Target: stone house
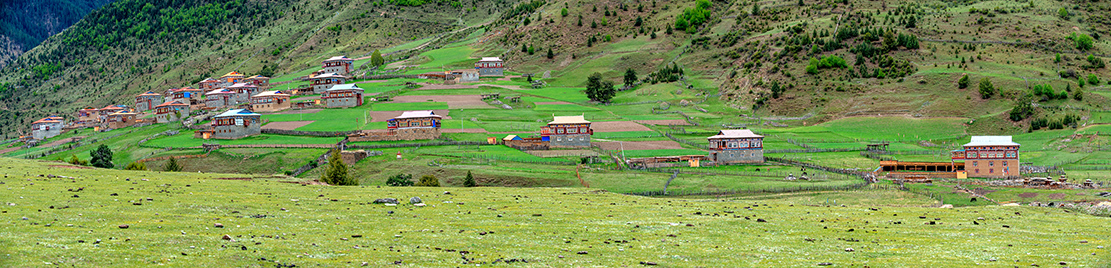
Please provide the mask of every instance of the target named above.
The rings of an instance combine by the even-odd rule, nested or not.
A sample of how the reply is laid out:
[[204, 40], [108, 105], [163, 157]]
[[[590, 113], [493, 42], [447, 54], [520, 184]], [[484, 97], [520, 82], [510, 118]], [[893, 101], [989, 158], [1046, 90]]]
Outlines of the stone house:
[[160, 94], [149, 91], [137, 96], [135, 100], [135, 106], [134, 106], [137, 111], [142, 112], [153, 110], [154, 106], [163, 102], [163, 98]]
[[36, 121], [31, 124], [32, 130], [32, 137], [37, 140], [41, 140], [53, 137], [61, 134], [63, 130], [65, 123], [63, 118], [55, 116], [49, 116]]
[[474, 69], [459, 69], [455, 70], [445, 72], [452, 75], [455, 77], [456, 82], [475, 82], [479, 81], [480, 76], [478, 70]]
[[233, 85], [238, 83], [242, 83], [246, 76], [242, 74], [235, 71], [232, 71], [220, 77], [219, 81], [224, 84], [221, 86], [228, 86]]
[[322, 68], [325, 73], [335, 73], [341, 75], [350, 75], [354, 72], [353, 59], [348, 58], [345, 56], [336, 56], [325, 60], [322, 63]]
[[245, 103], [249, 102], [250, 96], [256, 95], [260, 89], [258, 87], [252, 84], [244, 83], [237, 83], [227, 88], [227, 89], [235, 92], [233, 99], [236, 104]]
[[361, 106], [364, 102], [363, 95], [364, 90], [360, 88], [355, 84], [342, 84], [334, 86], [329, 89], [321, 96], [321, 100], [327, 108], [335, 108], [354, 107]]
[[327, 90], [336, 85], [345, 84], [348, 79], [346, 76], [341, 75], [334, 73], [324, 73], [310, 78], [310, 84], [313, 90], [313, 94], [323, 94]]
[[429, 129], [439, 129], [442, 117], [429, 110], [423, 111], [405, 111], [400, 116], [387, 120], [387, 128], [390, 132], [401, 130], [422, 128]]
[[156, 117], [156, 123], [166, 123], [179, 120], [184, 117], [188, 117], [190, 113], [190, 105], [177, 101], [168, 101], [155, 107]]
[[108, 115], [107, 120], [107, 124], [108, 128], [113, 129], [118, 129], [132, 126], [139, 121], [135, 118], [138, 114], [130, 112], [122, 111]]
[[290, 100], [290, 94], [283, 93], [282, 91], [266, 91], [250, 97], [251, 111], [256, 112], [275, 112], [289, 109], [293, 106]]
[[218, 139], [236, 139], [261, 134], [261, 115], [244, 109], [232, 109], [214, 117], [212, 121], [213, 130], [212, 131], [212, 137]]
[[99, 123], [98, 109], [90, 107], [86, 107], [86, 108], [78, 110], [76, 114], [77, 121], [74, 123], [86, 125], [89, 124], [94, 124]]
[[716, 135], [708, 137], [709, 143], [709, 160], [721, 164], [748, 163], [764, 163], [762, 142], [763, 136], [758, 135], [747, 129], [740, 129], [738, 130], [722, 130]]
[[198, 106], [203, 104], [205, 100], [203, 94], [203, 90], [187, 86], [187, 87], [172, 89], [170, 91], [170, 100], [179, 102], [193, 106]]
[[482, 59], [475, 63], [475, 69], [478, 70], [480, 76], [486, 77], [487, 76], [503, 76], [503, 62], [500, 58], [496, 57], [483, 57]]
[[952, 160], [964, 160], [964, 167], [968, 177], [1000, 178], [1020, 176], [1020, 144], [1013, 142], [1011, 136], [972, 136], [970, 142], [962, 146], [962, 149], [955, 150], [951, 152], [951, 156]]
[[269, 81], [271, 78], [259, 75], [255, 75], [244, 79], [244, 83], [252, 84], [253, 85], [261, 89], [270, 88]]
[[236, 94], [234, 91], [227, 89], [219, 89], [211, 91], [205, 94], [206, 100], [205, 105], [205, 109], [209, 110], [222, 108], [235, 105], [234, 96]]
[[123, 105], [109, 105], [105, 107], [97, 110], [98, 116], [98, 122], [103, 123], [107, 122], [107, 116], [114, 113], [122, 111], [131, 111]]
[[590, 121], [585, 120], [584, 115], [578, 116], [555, 116], [553, 121], [549, 122], [547, 126], [542, 127], [541, 132], [542, 139], [547, 140], [551, 148], [589, 148], [591, 145], [591, 137], [593, 131], [590, 127]]
[[198, 87], [203, 91], [209, 91], [224, 87], [224, 83], [218, 80], [211, 78], [206, 78], [198, 83]]

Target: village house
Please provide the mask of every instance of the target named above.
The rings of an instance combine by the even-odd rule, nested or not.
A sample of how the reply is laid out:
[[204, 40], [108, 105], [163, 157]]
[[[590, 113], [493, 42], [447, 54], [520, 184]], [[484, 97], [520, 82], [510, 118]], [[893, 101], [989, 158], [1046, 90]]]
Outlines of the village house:
[[479, 81], [480, 76], [478, 70], [472, 69], [460, 69], [456, 70], [452, 70], [445, 73], [450, 74], [455, 77], [456, 82], [475, 82]]
[[503, 76], [503, 62], [500, 58], [496, 57], [483, 57], [481, 60], [475, 63], [475, 69], [478, 70], [480, 76], [486, 77], [487, 76]]
[[182, 103], [178, 101], [169, 101], [155, 107], [156, 117], [156, 122], [161, 123], [166, 123], [179, 120], [184, 117], [188, 117], [190, 113], [190, 105]]
[[348, 77], [334, 73], [325, 73], [320, 75], [314, 76], [310, 78], [310, 84], [312, 88], [314, 94], [322, 94], [333, 86], [336, 85], [345, 84]]
[[436, 139], [440, 137], [440, 122], [442, 117], [429, 110], [424, 111], [405, 111], [400, 116], [387, 120], [387, 128], [385, 132], [379, 131], [366, 131], [356, 134], [348, 136], [348, 140], [352, 142], [363, 141], [387, 141], [410, 140], [425, 140]]
[[217, 115], [213, 118], [212, 123], [213, 129], [211, 134], [213, 138], [220, 139], [236, 139], [261, 134], [261, 115], [244, 109], [233, 109]]
[[363, 97], [363, 89], [359, 88], [356, 84], [343, 84], [334, 86], [326, 91], [321, 97], [322, 102], [324, 102], [325, 107], [330, 108], [357, 107], [362, 105], [364, 100]]
[[549, 122], [547, 126], [542, 127], [540, 136], [549, 142], [550, 148], [589, 148], [591, 145], [591, 137], [593, 131], [590, 127], [590, 121], [586, 121], [583, 115], [577, 116], [555, 116], [553, 121]]
[[747, 129], [741, 129], [737, 130], [722, 130], [716, 135], [708, 137], [709, 143], [709, 160], [719, 164], [750, 163], [763, 163], [764, 161], [762, 142], [763, 136], [758, 135]]
[[162, 95], [150, 91], [137, 95], [135, 102], [135, 109], [140, 112], [148, 111], [153, 109], [155, 105], [162, 103], [163, 101]]
[[252, 84], [244, 83], [237, 83], [227, 88], [227, 89], [235, 92], [233, 99], [236, 104], [242, 103], [246, 103], [249, 101], [250, 97], [258, 93], [259, 90], [258, 87]]
[[32, 137], [37, 140], [41, 140], [53, 137], [61, 134], [63, 130], [65, 123], [63, 118], [55, 116], [49, 116], [36, 121], [31, 124], [32, 130]]
[[174, 101], [178, 101], [185, 104], [192, 105], [200, 105], [204, 103], [203, 90], [187, 86], [187, 87], [172, 89], [170, 91], [170, 100]]
[[964, 144], [962, 149], [955, 150], [951, 152], [951, 156], [952, 160], [964, 160], [964, 168], [967, 172], [968, 177], [977, 177], [996, 178], [1013, 177], [1020, 176], [1019, 151], [1020, 145], [1012, 141], [1012, 136], [972, 136], [970, 143]]
[[209, 91], [224, 87], [224, 83], [218, 80], [211, 78], [206, 78], [198, 83], [198, 87], [202, 90], [205, 91]]
[[254, 75], [243, 80], [245, 84], [246, 83], [251, 84], [261, 89], [269, 88], [269, 82], [270, 78], [268, 77], [263, 76], [259, 75]]
[[243, 82], [246, 76], [242, 74], [235, 71], [232, 71], [220, 77], [219, 81], [224, 84], [221, 86], [228, 86]]
[[77, 119], [75, 123], [80, 124], [94, 124], [99, 123], [98, 109], [90, 107], [86, 107], [86, 108], [78, 110], [76, 114]]
[[405, 111], [400, 116], [387, 120], [387, 127], [388, 131], [393, 132], [400, 130], [417, 129], [434, 129], [439, 130], [442, 117], [429, 110], [423, 111]]
[[121, 111], [108, 115], [107, 120], [107, 127], [110, 129], [118, 129], [128, 127], [135, 125], [138, 121], [135, 117], [139, 114], [125, 111]]
[[250, 98], [251, 107], [251, 111], [256, 112], [273, 112], [286, 110], [291, 108], [290, 94], [283, 93], [282, 91], [267, 91], [258, 94]]
[[114, 113], [122, 111], [131, 111], [123, 105], [109, 105], [105, 107], [97, 110], [98, 116], [98, 122], [103, 123], [107, 122], [107, 116]]
[[322, 63], [322, 68], [325, 73], [335, 73], [341, 75], [351, 75], [354, 70], [353, 64], [354, 60], [346, 57], [347, 56], [337, 56], [324, 60]]
[[226, 89], [220, 89], [214, 90], [205, 94], [206, 100], [205, 105], [205, 109], [210, 110], [222, 108], [235, 105], [234, 96], [237, 92], [224, 88]]

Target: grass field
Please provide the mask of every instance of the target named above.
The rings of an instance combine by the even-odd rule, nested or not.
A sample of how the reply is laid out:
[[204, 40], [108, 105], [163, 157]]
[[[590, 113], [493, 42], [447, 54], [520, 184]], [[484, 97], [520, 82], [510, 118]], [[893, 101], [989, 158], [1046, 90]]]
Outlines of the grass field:
[[[1110, 244], [1109, 219], [1046, 208], [983, 206], [972, 210], [906, 207], [931, 203], [914, 195], [876, 190], [706, 200], [654, 199], [578, 189], [554, 188], [543, 189], [386, 187], [328, 187], [278, 183], [282, 179], [218, 180], [213, 178], [251, 176], [230, 174], [167, 173], [49, 168], [50, 163], [0, 158], [7, 180], [0, 193], [11, 197], [0, 218], [9, 224], [0, 225], [1, 264], [19, 267], [46, 265], [114, 266], [186, 265], [191, 266], [345, 266], [352, 265], [387, 266], [396, 263], [418, 266], [464, 265], [461, 255], [473, 263], [525, 259], [529, 265], [556, 266], [638, 266], [640, 262], [654, 262], [662, 266], [715, 265], [735, 267], [809, 267], [825, 262], [840, 266], [976, 267], [1000, 262], [1047, 267], [1062, 262], [1078, 267], [1110, 266], [1111, 252], [1096, 247]], [[389, 197], [404, 199], [418, 195], [429, 206], [417, 207], [405, 204], [394, 207], [370, 204], [370, 199]], [[28, 177], [23, 173], [70, 176], [76, 179]], [[896, 199], [890, 207], [877, 199]], [[846, 207], [822, 205], [835, 200]]]

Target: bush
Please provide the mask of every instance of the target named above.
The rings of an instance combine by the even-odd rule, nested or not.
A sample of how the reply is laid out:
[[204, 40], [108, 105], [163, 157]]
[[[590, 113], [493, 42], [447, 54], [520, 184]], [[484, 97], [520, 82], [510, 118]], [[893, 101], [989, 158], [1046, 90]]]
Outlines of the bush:
[[990, 80], [990, 79], [985, 77], [980, 80], [979, 89], [982, 99], [988, 99], [992, 97], [996, 92], [996, 90]]
[[145, 163], [136, 161], [129, 164], [125, 167], [125, 170], [146, 170], [147, 168], [145, 164]]
[[439, 187], [440, 185], [439, 180], [433, 175], [425, 175], [420, 178], [420, 181], [414, 186], [433, 187]]
[[414, 184], [412, 180], [412, 174], [398, 174], [393, 176], [389, 177], [386, 183], [389, 186], [413, 186]]
[[1073, 92], [1073, 98], [1077, 101], [1083, 101], [1083, 89], [1078, 89]]
[[1078, 49], [1083, 50], [1087, 50], [1091, 49], [1093, 45], [1093, 41], [1092, 37], [1086, 34], [1081, 34], [1075, 38], [1076, 46]]
[[562, 8], [561, 11], [561, 16], [564, 17], [568, 16], [569, 13], [567, 8]]
[[172, 157], [171, 156], [169, 160], [167, 163], [164, 167], [164, 171], [175, 172], [179, 172], [183, 170], [183, 167], [177, 163], [176, 159]]
[[958, 87], [959, 89], [963, 89], [967, 88], [968, 84], [969, 84], [970, 80], [969, 76], [966, 74], [963, 76], [958, 81]]
[[67, 162], [71, 164], [76, 165], [86, 166], [89, 164], [88, 161], [85, 161], [80, 159], [74, 155], [71, 154], [71, 157]]
[[1017, 100], [1010, 112], [1009, 116], [1012, 121], [1020, 121], [1030, 117], [1034, 114], [1034, 109], [1031, 104], [1032, 99], [1033, 99], [1031, 95], [1027, 95]]
[[90, 161], [92, 166], [102, 168], [113, 168], [114, 164], [112, 163], [113, 153], [107, 145], [101, 144], [98, 148], [90, 152], [91, 159]]
[[1088, 84], [1094, 85], [1098, 85], [1100, 81], [1098, 77], [1094, 74], [1089, 74], [1087, 80]]
[[473, 187], [477, 186], [476, 183], [476, 182], [470, 170], [468, 172], [463, 183], [463, 186], [466, 187]]

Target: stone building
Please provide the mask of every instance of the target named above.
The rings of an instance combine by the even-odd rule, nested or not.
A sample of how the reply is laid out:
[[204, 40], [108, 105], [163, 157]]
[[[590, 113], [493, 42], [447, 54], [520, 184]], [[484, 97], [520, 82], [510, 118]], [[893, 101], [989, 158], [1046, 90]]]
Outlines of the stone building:
[[387, 120], [387, 129], [392, 132], [393, 131], [411, 129], [439, 129], [442, 117], [429, 110], [423, 111], [405, 111], [400, 116]]
[[251, 108], [252, 112], [273, 112], [286, 110], [291, 108], [290, 94], [283, 93], [282, 91], [267, 91], [258, 94], [250, 98]]
[[135, 100], [135, 106], [134, 106], [137, 111], [142, 112], [153, 110], [154, 106], [163, 102], [162, 96], [160, 94], [149, 91], [137, 96]]
[[763, 136], [755, 134], [750, 130], [744, 129], [738, 130], [722, 130], [715, 136], [708, 137], [710, 154], [708, 159], [719, 164], [750, 163], [763, 163], [764, 161], [762, 142]]
[[322, 63], [322, 68], [325, 73], [333, 73], [346, 76], [350, 75], [354, 72], [353, 59], [348, 58], [345, 56], [336, 56], [325, 60]]
[[255, 86], [261, 89], [266, 89], [270, 87], [269, 82], [271, 78], [259, 75], [254, 75], [243, 80], [244, 82]]
[[246, 77], [242, 74], [235, 71], [232, 71], [220, 77], [219, 81], [223, 83], [222, 87], [223, 86], [228, 86], [243, 82]]
[[593, 131], [590, 127], [590, 121], [586, 121], [583, 115], [578, 116], [555, 116], [553, 121], [541, 129], [541, 137], [549, 142], [550, 148], [589, 148], [591, 145], [591, 137]]
[[345, 76], [334, 73], [325, 73], [318, 75], [314, 76], [309, 79], [314, 94], [323, 94], [327, 90], [336, 85], [345, 84], [348, 78]]
[[1013, 177], [1020, 176], [1020, 145], [1012, 141], [1012, 136], [972, 136], [970, 143], [964, 144], [962, 149], [952, 151], [951, 156], [952, 160], [964, 160], [964, 169], [967, 171], [968, 177], [979, 177], [994, 178]]
[[105, 107], [97, 110], [98, 116], [98, 122], [103, 123], [107, 121], [107, 116], [114, 113], [122, 111], [131, 111], [126, 106], [122, 105], [109, 105]]
[[135, 118], [137, 115], [136, 113], [121, 111], [108, 115], [107, 120], [107, 127], [110, 129], [118, 129], [131, 126], [137, 123], [139, 121]]
[[261, 115], [244, 109], [232, 109], [214, 117], [212, 121], [213, 130], [212, 131], [212, 137], [218, 139], [236, 139], [261, 134]]
[[187, 86], [187, 87], [172, 89], [170, 91], [170, 100], [174, 101], [178, 101], [184, 104], [195, 106], [203, 105], [205, 100], [203, 94], [203, 90]]
[[98, 109], [90, 107], [86, 107], [77, 111], [76, 116], [77, 119], [75, 123], [85, 125], [89, 125], [99, 123], [100, 121], [98, 113]]
[[55, 116], [49, 116], [36, 121], [31, 124], [32, 130], [32, 137], [37, 140], [41, 140], [53, 137], [61, 134], [63, 130], [65, 123], [63, 118]]
[[198, 87], [203, 91], [209, 91], [225, 87], [224, 83], [218, 80], [211, 78], [206, 78], [198, 83]]
[[226, 107], [235, 105], [234, 96], [236, 94], [234, 91], [227, 89], [218, 89], [212, 91], [205, 94], [206, 100], [205, 105], [205, 109], [209, 110], [218, 109]]
[[364, 100], [363, 95], [364, 91], [355, 84], [343, 84], [334, 86], [329, 89], [321, 96], [321, 100], [327, 108], [335, 108], [354, 107], [361, 106]]
[[155, 107], [156, 119], [156, 123], [166, 123], [176, 121], [184, 117], [188, 117], [190, 113], [190, 105], [177, 101], [168, 101]]
[[503, 76], [503, 62], [500, 58], [496, 57], [483, 57], [481, 60], [475, 63], [475, 69], [478, 70], [480, 76]]
[[453, 75], [455, 78], [456, 82], [475, 82], [479, 81], [480, 76], [478, 70], [472, 69], [461, 69], [457, 70], [448, 71], [447, 73]]
[[257, 94], [259, 92], [259, 88], [255, 85], [241, 82], [228, 87], [227, 89], [235, 92], [235, 93], [232, 99], [234, 100], [236, 104], [245, 103], [249, 102], [250, 97]]

